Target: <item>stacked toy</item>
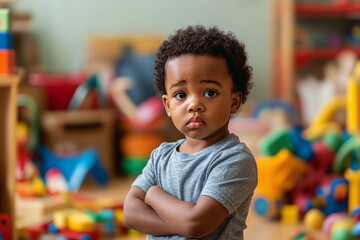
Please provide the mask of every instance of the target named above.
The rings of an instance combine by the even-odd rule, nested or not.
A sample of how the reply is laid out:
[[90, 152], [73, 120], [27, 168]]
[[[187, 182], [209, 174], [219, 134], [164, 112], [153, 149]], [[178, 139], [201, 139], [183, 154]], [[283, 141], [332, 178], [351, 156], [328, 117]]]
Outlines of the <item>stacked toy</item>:
[[163, 125], [165, 117], [162, 102], [157, 98], [153, 97], [148, 99], [137, 107], [137, 114], [136, 118], [130, 119], [125, 118], [121, 120], [125, 131], [119, 143], [121, 151], [123, 155], [122, 164], [122, 171], [127, 175], [137, 175], [141, 173], [143, 168], [145, 167], [150, 157], [152, 151], [162, 143], [164, 139], [160, 133], [160, 127]]
[[0, 7], [0, 75], [7, 75], [11, 74], [15, 72], [15, 51], [13, 45], [13, 35], [10, 31], [10, 13], [9, 9], [1, 9]]
[[[259, 183], [254, 200], [255, 211], [260, 215], [270, 218], [280, 217], [283, 222], [292, 223], [297, 222], [303, 216], [304, 225], [310, 228], [321, 229], [326, 236], [334, 240], [344, 240], [354, 239], [360, 236], [360, 81], [360, 60], [348, 82], [347, 96], [338, 96], [323, 107], [309, 127], [305, 129], [278, 129], [265, 136], [260, 143], [261, 156], [258, 160]], [[339, 115], [344, 109], [346, 113], [346, 121], [339, 119]]]

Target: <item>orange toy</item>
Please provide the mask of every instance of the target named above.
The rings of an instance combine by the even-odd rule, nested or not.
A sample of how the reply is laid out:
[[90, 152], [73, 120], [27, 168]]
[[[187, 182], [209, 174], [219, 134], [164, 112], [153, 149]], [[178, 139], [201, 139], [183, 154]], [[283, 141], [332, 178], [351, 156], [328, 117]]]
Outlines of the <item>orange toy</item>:
[[15, 52], [16, 51], [7, 49], [5, 50], [0, 50], [0, 74], [2, 74], [6, 75], [14, 73], [16, 68], [14, 67], [16, 66], [15, 61]]
[[281, 207], [282, 200], [287, 192], [294, 188], [299, 179], [304, 175], [307, 169], [307, 164], [299, 158], [294, 155], [287, 149], [282, 149], [279, 153], [274, 156], [268, 157], [262, 157], [257, 161], [258, 169], [258, 185], [256, 192], [254, 204], [255, 210], [259, 215], [272, 218], [277, 216]]

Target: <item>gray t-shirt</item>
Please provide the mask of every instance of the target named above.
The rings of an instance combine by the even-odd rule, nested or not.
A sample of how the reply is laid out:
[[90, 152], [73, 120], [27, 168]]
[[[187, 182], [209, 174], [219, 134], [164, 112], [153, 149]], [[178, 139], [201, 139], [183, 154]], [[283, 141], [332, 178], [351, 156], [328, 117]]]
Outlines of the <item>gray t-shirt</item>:
[[[227, 210], [229, 214], [223, 222], [209, 235], [202, 239], [224, 239], [229, 240], [234, 239], [239, 240], [243, 239], [243, 231], [246, 227], [246, 220], [250, 204], [254, 190], [257, 185], [257, 169], [255, 159], [244, 143], [241, 143], [236, 135], [230, 134], [229, 136], [198, 152], [191, 154], [177, 152], [178, 146], [185, 140], [183, 139], [170, 143], [162, 143], [158, 148], [153, 151], [149, 160], [142, 173], [137, 178], [132, 185], [141, 188], [145, 193], [152, 186], [156, 184], [154, 179], [156, 179], [158, 185], [168, 193], [181, 200], [186, 201], [197, 202], [200, 195], [204, 195], [212, 197], [224, 206]], [[181, 236], [175, 235], [173, 236], [148, 236], [148, 239], [187, 239]]]

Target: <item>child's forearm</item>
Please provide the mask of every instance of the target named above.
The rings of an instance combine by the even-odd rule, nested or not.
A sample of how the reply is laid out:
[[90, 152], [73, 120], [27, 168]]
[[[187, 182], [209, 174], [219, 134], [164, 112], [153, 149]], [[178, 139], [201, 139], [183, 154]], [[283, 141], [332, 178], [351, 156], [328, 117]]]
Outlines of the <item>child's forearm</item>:
[[213, 199], [209, 197], [201, 197], [197, 203], [182, 201], [170, 195], [158, 186], [153, 186], [147, 191], [145, 198], [145, 203], [152, 207], [162, 220], [180, 235], [187, 237], [201, 238], [209, 234], [224, 220], [227, 215], [226, 209]]
[[151, 235], [173, 235], [175, 234], [166, 223], [164, 223], [154, 210], [150, 207], [144, 202], [145, 194], [143, 191], [136, 187], [133, 187], [126, 198], [124, 204], [124, 224], [129, 227], [134, 229], [140, 232]]

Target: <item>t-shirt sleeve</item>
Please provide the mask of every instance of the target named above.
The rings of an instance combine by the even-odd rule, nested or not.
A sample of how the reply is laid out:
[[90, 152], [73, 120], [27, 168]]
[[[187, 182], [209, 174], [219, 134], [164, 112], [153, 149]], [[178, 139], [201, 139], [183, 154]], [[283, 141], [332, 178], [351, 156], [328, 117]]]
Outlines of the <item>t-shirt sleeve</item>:
[[229, 214], [231, 214], [236, 211], [247, 198], [252, 195], [257, 184], [257, 170], [256, 163], [253, 157], [250, 153], [244, 151], [242, 152], [228, 152], [219, 154], [219, 156], [212, 165], [205, 185], [200, 195], [206, 195], [212, 197], [224, 206], [227, 210]]
[[146, 166], [143, 168], [142, 172], [135, 180], [132, 185], [132, 187], [135, 186], [139, 187], [141, 189], [145, 192], [147, 192], [150, 187], [156, 185], [155, 174], [155, 167], [154, 169], [155, 164], [154, 161], [155, 161], [158, 150], [159, 149], [155, 149], [151, 154]]

